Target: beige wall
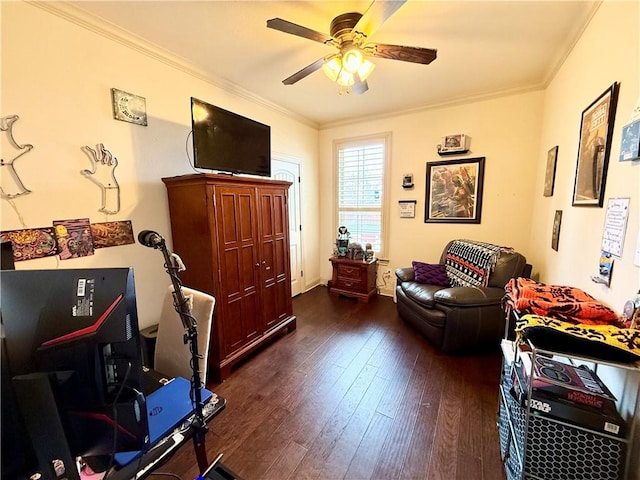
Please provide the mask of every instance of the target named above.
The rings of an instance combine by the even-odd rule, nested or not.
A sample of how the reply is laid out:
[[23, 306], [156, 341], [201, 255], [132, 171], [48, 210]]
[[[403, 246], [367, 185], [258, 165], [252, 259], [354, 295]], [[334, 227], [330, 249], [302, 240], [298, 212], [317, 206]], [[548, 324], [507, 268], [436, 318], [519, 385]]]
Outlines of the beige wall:
[[[412, 260], [436, 262], [445, 244], [453, 238], [467, 238], [497, 243], [514, 247], [528, 257], [531, 225], [531, 200], [534, 195], [542, 111], [543, 92], [532, 92], [523, 94], [444, 108], [424, 111], [320, 131], [320, 159], [323, 164], [332, 165], [332, 146], [335, 139], [387, 131], [392, 133], [391, 159], [390, 224], [389, 266], [380, 266], [381, 271], [411, 265]], [[486, 157], [481, 224], [442, 224], [424, 223], [426, 175], [426, 163], [456, 158], [473, 158]], [[470, 153], [462, 157], [439, 157], [435, 149], [443, 136], [462, 132], [471, 137]], [[322, 210], [320, 251], [326, 258], [330, 256], [336, 233], [333, 205], [327, 201]], [[322, 172], [320, 192], [323, 198], [333, 198], [333, 172], [328, 168]], [[417, 200], [416, 218], [400, 218], [398, 200]], [[407, 173], [413, 173], [415, 187], [411, 190], [402, 189], [402, 176]], [[321, 272], [324, 282], [331, 277], [330, 262], [321, 260]], [[386, 293], [392, 293], [394, 275], [387, 283]]]
[[[302, 206], [305, 278], [318, 279], [317, 217], [318, 197], [315, 179], [317, 174], [317, 131], [278, 111], [229, 93], [212, 84], [37, 7], [21, 2], [2, 2], [2, 57], [1, 116], [19, 114], [14, 133], [17, 142], [34, 144], [34, 149], [15, 163], [23, 182], [33, 193], [0, 203], [2, 230], [49, 226], [53, 220], [89, 217], [92, 222], [112, 220], [132, 220], [135, 234], [144, 229], [155, 230], [170, 240], [170, 227], [165, 188], [160, 178], [193, 172], [185, 152], [190, 130], [190, 96], [196, 97], [271, 125], [273, 154], [300, 161], [302, 178]], [[17, 269], [32, 269], [134, 266], [138, 306], [141, 327], [154, 323], [169, 278], [164, 271], [161, 252], [135, 244], [98, 250], [93, 256], [63, 261], [52, 258], [18, 262]], [[94, 147], [101, 141], [119, 160], [116, 173], [121, 189], [121, 209], [118, 214], [107, 216], [99, 212], [100, 192], [98, 187], [80, 175], [80, 171], [90, 167], [89, 159], [79, 148], [84, 145]], [[114, 120], [112, 116], [110, 91], [113, 87], [145, 97], [149, 124], [145, 127]]]
[[[537, 157], [537, 169], [532, 232], [530, 247], [543, 281], [580, 287], [621, 313], [624, 302], [640, 290], [640, 268], [633, 263], [640, 227], [640, 162], [618, 162], [622, 127], [629, 123], [634, 105], [640, 101], [640, 2], [603, 2], [587, 29], [545, 92], [540, 148]], [[605, 191], [605, 206], [607, 198], [630, 197], [630, 209], [622, 257], [615, 259], [610, 288], [592, 282], [589, 278], [597, 272], [606, 208], [571, 206], [577, 158], [578, 140], [582, 111], [612, 84], [620, 81], [619, 97]], [[547, 149], [559, 145], [559, 151], [554, 196], [544, 198], [542, 194]], [[549, 247], [554, 211], [563, 210], [559, 249], [557, 253]]]

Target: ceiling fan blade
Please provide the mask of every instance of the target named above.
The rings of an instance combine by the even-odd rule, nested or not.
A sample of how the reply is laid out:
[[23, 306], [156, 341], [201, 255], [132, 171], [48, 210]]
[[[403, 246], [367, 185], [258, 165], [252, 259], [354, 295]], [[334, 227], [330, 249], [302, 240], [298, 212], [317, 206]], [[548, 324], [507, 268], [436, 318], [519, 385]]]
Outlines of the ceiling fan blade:
[[402, 6], [407, 0], [377, 1], [374, 0], [355, 26], [354, 25], [353, 31], [357, 31], [362, 33], [368, 38], [372, 36], [378, 28]]
[[282, 81], [283, 84], [287, 85], [291, 85], [295, 83], [309, 75], [322, 67], [326, 61], [324, 57], [307, 66]]
[[365, 93], [368, 89], [368, 85], [366, 81], [367, 80], [362, 81], [357, 73], [354, 76], [355, 83], [354, 84], [351, 88], [352, 93], [357, 95]]
[[322, 33], [280, 18], [275, 18], [267, 20], [267, 27], [287, 33], [312, 40], [322, 43], [326, 43], [332, 40], [332, 37]]
[[424, 64], [428, 64], [437, 58], [437, 50], [419, 47], [415, 47], [383, 44], [368, 44], [367, 47], [373, 46], [371, 55], [381, 58]]

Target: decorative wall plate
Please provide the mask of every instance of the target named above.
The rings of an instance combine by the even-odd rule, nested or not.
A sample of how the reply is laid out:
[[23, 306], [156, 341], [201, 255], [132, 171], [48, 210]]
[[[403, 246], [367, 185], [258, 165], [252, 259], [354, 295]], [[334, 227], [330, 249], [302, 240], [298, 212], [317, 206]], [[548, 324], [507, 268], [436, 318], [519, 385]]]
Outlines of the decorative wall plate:
[[144, 97], [139, 96], [113, 88], [111, 88], [114, 119], [134, 123], [140, 125], [147, 126], [146, 101]]

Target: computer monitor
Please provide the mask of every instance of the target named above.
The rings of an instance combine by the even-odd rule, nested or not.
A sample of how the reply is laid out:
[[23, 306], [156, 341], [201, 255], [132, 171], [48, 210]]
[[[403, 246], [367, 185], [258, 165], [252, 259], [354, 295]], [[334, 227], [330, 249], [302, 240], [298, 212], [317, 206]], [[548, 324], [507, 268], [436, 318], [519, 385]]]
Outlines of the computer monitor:
[[[9, 375], [15, 388], [24, 396], [33, 377], [47, 377], [63, 428], [66, 441], [72, 456], [91, 456], [110, 455], [120, 451], [143, 450], [149, 437], [146, 404], [143, 389], [143, 374], [133, 270], [129, 268], [95, 268], [91, 269], [29, 270], [3, 271], [0, 277], [1, 300], [0, 307], [7, 367], [2, 377]], [[19, 402], [23, 417], [34, 413], [25, 411], [23, 402]]]
[[11, 241], [6, 241], [4, 242], [0, 242], [0, 269], [5, 270], [11, 270], [15, 269], [13, 254], [13, 246]]

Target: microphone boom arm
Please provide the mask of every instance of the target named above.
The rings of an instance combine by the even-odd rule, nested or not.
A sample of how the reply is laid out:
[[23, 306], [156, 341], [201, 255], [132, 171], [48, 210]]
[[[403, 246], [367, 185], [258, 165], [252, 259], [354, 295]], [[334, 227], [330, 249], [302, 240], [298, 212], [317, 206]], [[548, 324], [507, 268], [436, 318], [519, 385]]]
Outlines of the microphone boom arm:
[[166, 245], [165, 239], [158, 235], [151, 244], [141, 238], [147, 231], [138, 236], [142, 244], [162, 251], [165, 263], [165, 268], [172, 281], [174, 306], [181, 319], [185, 332], [183, 340], [189, 346], [192, 358], [190, 363], [193, 373], [191, 380], [191, 397], [195, 404], [195, 432], [193, 438], [195, 453], [200, 473], [205, 471], [209, 467], [205, 444], [205, 436], [208, 430], [204, 418], [204, 403], [202, 399], [202, 391], [203, 385], [200, 373], [199, 361], [202, 356], [198, 353], [197, 328], [197, 321], [190, 312], [189, 303], [183, 294], [181, 281], [177, 275], [181, 268], [175, 265]]

